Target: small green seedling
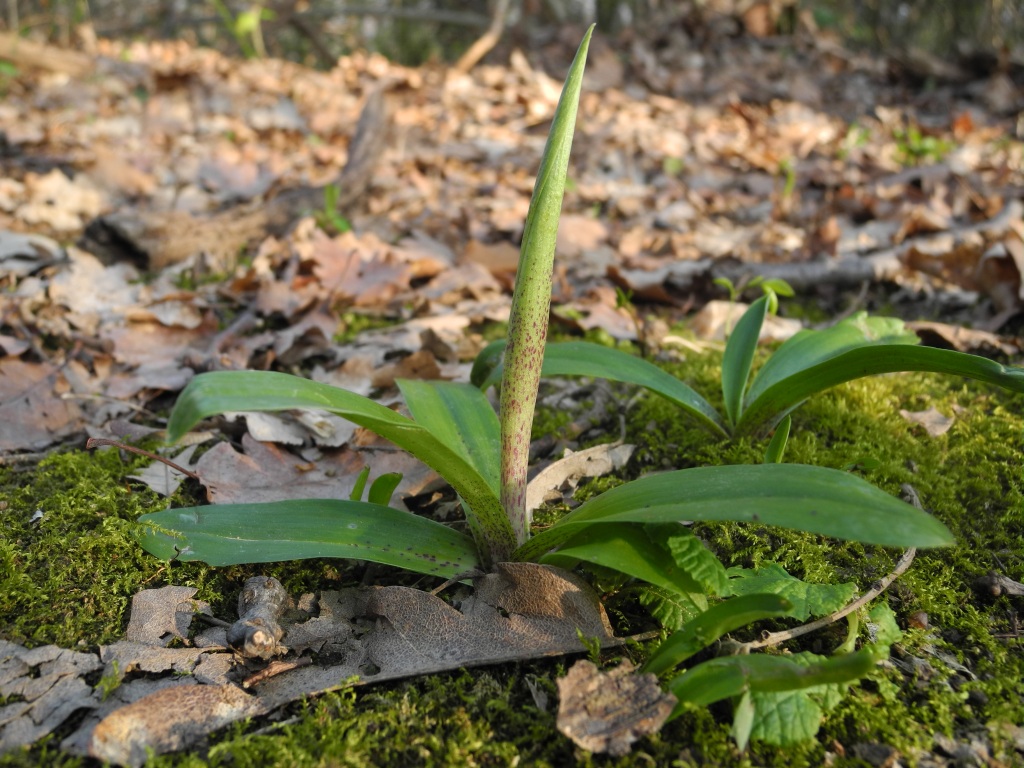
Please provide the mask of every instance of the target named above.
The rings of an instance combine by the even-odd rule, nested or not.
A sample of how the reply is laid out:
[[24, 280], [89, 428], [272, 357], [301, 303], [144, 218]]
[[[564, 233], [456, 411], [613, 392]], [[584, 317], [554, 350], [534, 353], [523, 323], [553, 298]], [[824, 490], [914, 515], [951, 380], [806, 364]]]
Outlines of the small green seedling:
[[[480, 389], [468, 383], [399, 380], [409, 417], [352, 392], [287, 374], [272, 372], [213, 372], [195, 377], [179, 397], [167, 428], [172, 442], [205, 417], [230, 411], [326, 410], [371, 430], [424, 461], [448, 481], [460, 497], [471, 535], [386, 505], [394, 487], [378, 479], [364, 502], [365, 476], [351, 499], [321, 499], [172, 509], [143, 516], [138, 539], [155, 556], [225, 565], [320, 557], [345, 557], [379, 562], [448, 579], [510, 559], [573, 567], [579, 564], [608, 568], [667, 592], [694, 617], [703, 617], [697, 642], [759, 617], [791, 614], [789, 604], [772, 595], [726, 601], [731, 607], [709, 609], [708, 595], [738, 595], [732, 576], [680, 521], [737, 521], [784, 527], [885, 546], [928, 547], [952, 544], [950, 532], [939, 521], [845, 471], [771, 462], [759, 465], [704, 467], [650, 475], [592, 498], [539, 534], [531, 536], [525, 500], [529, 440], [544, 357], [556, 236], [590, 30], [585, 36], [567, 78], [544, 152], [526, 223], [507, 338], [499, 418]], [[858, 678], [875, 662], [858, 653], [798, 670], [769, 661], [705, 662], [672, 684], [681, 700], [704, 701], [710, 696], [685, 698], [695, 674], [729, 697], [746, 690], [756, 693]], [[659, 670], [679, 665], [693, 643], [677, 638], [656, 663]], [[708, 405], [704, 418], [724, 431], [724, 424]], [[750, 701], [742, 709], [740, 723], [752, 722]], [[749, 340], [753, 322], [745, 322], [742, 337]]]
[[338, 186], [334, 184], [329, 184], [324, 187], [323, 194], [323, 207], [315, 213], [315, 219], [318, 226], [326, 232], [340, 234], [347, 232], [352, 228], [350, 222], [338, 212], [338, 201], [340, 193]]

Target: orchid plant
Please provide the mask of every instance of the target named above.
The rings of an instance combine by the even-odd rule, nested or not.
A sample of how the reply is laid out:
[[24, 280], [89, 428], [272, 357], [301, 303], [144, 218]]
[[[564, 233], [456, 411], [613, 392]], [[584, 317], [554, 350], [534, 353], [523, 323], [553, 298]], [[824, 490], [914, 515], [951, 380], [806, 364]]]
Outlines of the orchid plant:
[[[709, 608], [708, 595], [733, 595], [722, 564], [680, 521], [737, 521], [780, 526], [895, 548], [950, 545], [953, 537], [941, 522], [850, 474], [832, 469], [778, 463], [692, 468], [643, 477], [593, 498], [539, 534], [531, 536], [525, 498], [529, 441], [540, 376], [578, 371], [551, 368], [552, 354], [545, 355], [555, 242], [590, 32], [585, 36], [569, 72], [544, 151], [525, 227], [500, 382], [500, 417], [479, 388], [467, 383], [403, 380], [397, 382], [410, 415], [405, 416], [361, 395], [295, 376], [273, 372], [211, 372], [195, 377], [179, 398], [168, 423], [169, 440], [176, 441], [203, 418], [224, 412], [316, 409], [337, 414], [384, 437], [429, 465], [448, 481], [461, 499], [470, 534], [387, 505], [393, 485], [370, 495], [372, 500], [319, 499], [170, 509], [142, 517], [139, 538], [143, 547], [158, 557], [223, 565], [321, 557], [359, 558], [451, 579], [512, 559], [572, 567], [587, 564], [609, 568], [673, 594], [696, 619], [650, 661], [652, 672], [668, 672], [724, 633], [762, 617], [792, 615], [793, 603], [776, 595], [737, 596]], [[738, 697], [744, 718], [753, 706], [749, 694], [848, 682], [866, 673], [879, 657], [877, 648], [805, 662], [801, 665], [767, 657], [709, 661], [679, 676], [670, 686], [681, 702]], [[630, 365], [633, 377], [662, 394], [680, 392], [680, 383], [660, 370]], [[726, 422], [689, 390], [680, 400], [716, 430], [727, 431]], [[606, 375], [627, 356], [610, 357], [603, 348], [582, 373]], [[748, 361], [733, 364], [730, 414], [740, 417], [735, 394]], [[755, 338], [756, 314], [738, 326], [734, 338]], [[693, 685], [694, 673], [714, 686]], [[747, 342], [742, 356], [753, 354]]]

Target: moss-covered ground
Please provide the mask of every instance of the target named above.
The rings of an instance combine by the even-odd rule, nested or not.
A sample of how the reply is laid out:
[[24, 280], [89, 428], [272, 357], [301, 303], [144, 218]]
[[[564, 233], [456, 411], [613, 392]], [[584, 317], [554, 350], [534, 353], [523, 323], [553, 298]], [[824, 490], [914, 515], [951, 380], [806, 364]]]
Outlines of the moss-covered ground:
[[[990, 596], [975, 583], [991, 570], [1024, 582], [1024, 399], [955, 378], [906, 373], [847, 384], [812, 400], [796, 412], [786, 460], [849, 469], [892, 493], [912, 483], [926, 508], [945, 522], [958, 538], [955, 549], [919, 552], [910, 570], [884, 595], [903, 627], [913, 612], [927, 611], [930, 628], [907, 631], [896, 655], [927, 660], [912, 677], [892, 665], [882, 666], [829, 715], [817, 739], [786, 750], [755, 743], [741, 755], [730, 740], [726, 708], [687, 713], [623, 758], [595, 757], [577, 749], [554, 729], [555, 680], [569, 662], [549, 660], [466, 671], [326, 695], [292, 706], [272, 720], [237, 724], [192, 753], [151, 759], [152, 766], [379, 766], [383, 765], [530, 766], [788, 766], [817, 765], [860, 766], [854, 746], [877, 742], [897, 748], [905, 765], [932, 749], [936, 732], [964, 741], [980, 736], [1004, 765], [1018, 760], [1004, 726], [1024, 724], [1024, 654], [1020, 641], [995, 636], [1014, 632], [1022, 598]], [[0, 467], [0, 636], [20, 643], [94, 649], [123, 635], [130, 598], [138, 589], [170, 583], [195, 586], [220, 616], [229, 616], [243, 578], [257, 572], [272, 572], [294, 591], [336, 587], [359, 576], [353, 568], [332, 560], [227, 570], [156, 562], [133, 544], [132, 520], [167, 503], [127, 477], [138, 464], [115, 451], [57, 454], [33, 468]], [[698, 532], [727, 564], [751, 566], [774, 560], [810, 582], [855, 581], [862, 591], [891, 570], [900, 553], [774, 530], [719, 524], [698, 526]], [[719, 441], [698, 430], [666, 402], [641, 397], [628, 412], [628, 439], [641, 446], [624, 479], [650, 469], [760, 460], [766, 440]], [[0, 756], [0, 765], [72, 766], [89, 763], [60, 753], [57, 736], [29, 750]], [[670, 368], [704, 394], [715, 392], [718, 357], [692, 354]], [[898, 413], [933, 407], [957, 418], [949, 433], [933, 439]], [[801, 647], [827, 653], [843, 640], [845, 624], [810, 636]], [[614, 615], [644, 621], [624, 595], [610, 602]], [[944, 652], [969, 671], [952, 669], [933, 655]], [[606, 478], [580, 490], [581, 496], [618, 481]], [[185, 488], [173, 502], [185, 504], [196, 490]]]

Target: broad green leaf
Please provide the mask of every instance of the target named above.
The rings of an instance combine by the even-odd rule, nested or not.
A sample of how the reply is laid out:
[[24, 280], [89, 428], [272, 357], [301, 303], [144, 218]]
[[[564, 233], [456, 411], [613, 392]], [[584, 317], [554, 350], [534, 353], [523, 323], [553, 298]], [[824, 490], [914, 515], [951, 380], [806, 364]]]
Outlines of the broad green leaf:
[[999, 386], [1015, 392], [1024, 392], [1024, 369], [1002, 365], [988, 359], [955, 351], [916, 346], [917, 337], [903, 329], [902, 321], [889, 318], [868, 318], [859, 314], [824, 331], [803, 331], [784, 343], [756, 375], [747, 394], [745, 410], [736, 428], [737, 432], [750, 432], [776, 421], [812, 395], [842, 383], [874, 374], [910, 371], [922, 371], [963, 376]]
[[666, 539], [666, 544], [676, 564], [696, 581], [705, 592], [719, 596], [727, 586], [728, 578], [725, 568], [719, 559], [688, 529], [673, 525], [672, 530], [673, 534]]
[[273, 411], [293, 409], [319, 409], [334, 413], [370, 430], [414, 455], [445, 478], [462, 498], [470, 511], [468, 518], [474, 536], [488, 552], [505, 560], [513, 547], [514, 537], [499, 500], [489, 482], [457, 452], [423, 426], [365, 397], [328, 385], [281, 373], [269, 372], [208, 372], [195, 377], [183, 391], [172, 412], [168, 427], [168, 439], [175, 442], [191, 427], [207, 416], [233, 411]]
[[788, 600], [777, 595], [766, 594], [762, 595], [747, 595], [726, 600], [716, 604], [668, 637], [651, 656], [643, 667], [643, 672], [659, 674], [678, 665], [716, 641], [725, 634], [759, 620], [790, 615], [793, 606]]
[[551, 298], [553, 265], [558, 226], [587, 53], [594, 28], [592, 24], [584, 36], [565, 81], [543, 154], [525, 224], [509, 320], [504, 374], [500, 394], [501, 448], [501, 503], [507, 515], [517, 544], [522, 544], [529, 536], [526, 502], [528, 456], [533, 418], [546, 340]]
[[[781, 746], [797, 743], [815, 736], [821, 724], [824, 714], [839, 704], [846, 690], [854, 680], [840, 681], [789, 691], [766, 691], [751, 693], [751, 700], [756, 712], [750, 737]], [[807, 666], [822, 662], [826, 658], [808, 653], [797, 653], [786, 657], [795, 662]], [[878, 649], [873, 647], [872, 652], [876, 659], [885, 655]]]
[[677, 697], [678, 703], [670, 718], [677, 717], [686, 702], [705, 707], [723, 699], [738, 696], [747, 691], [757, 693], [791, 691], [833, 684], [849, 683], [868, 675], [880, 658], [874, 649], [866, 648], [856, 653], [833, 657], [810, 663], [796, 660], [791, 656], [759, 654], [720, 657], [701, 663], [670, 682], [667, 689]]
[[787, 414], [777, 426], [774, 434], [765, 452], [764, 463], [782, 463], [787, 445], [792, 423], [791, 417]]
[[748, 402], [755, 400], [762, 392], [797, 373], [857, 348], [887, 345], [916, 346], [919, 342], [917, 335], [905, 329], [903, 321], [897, 318], [871, 317], [864, 312], [860, 312], [826, 329], [800, 331], [787, 340], [774, 352], [760, 369], [751, 384], [748, 394]]
[[677, 565], [664, 547], [650, 537], [643, 527], [629, 524], [611, 524], [584, 528], [561, 548], [540, 558], [540, 562], [571, 569], [580, 561], [609, 568], [677, 593], [702, 611], [708, 607], [700, 585], [684, 570]]
[[403, 475], [400, 473], [386, 473], [377, 477], [371, 485], [367, 499], [370, 503], [385, 506], [389, 506], [393, 493], [401, 482]]
[[817, 734], [824, 716], [823, 707], [806, 690], [749, 694], [754, 711], [749, 736], [768, 743], [781, 746], [793, 744], [813, 738]]
[[[559, 342], [548, 344], [545, 353], [542, 375], [546, 377], [557, 376], [584, 376], [600, 378], [641, 386], [667, 399], [694, 417], [707, 429], [723, 436], [727, 434], [727, 429], [719, 413], [697, 392], [680, 380], [645, 359], [611, 348], [588, 342]], [[480, 354], [474, 364], [474, 382], [485, 389], [499, 380], [503, 369], [499, 359], [503, 348], [500, 342], [489, 344]]]
[[499, 458], [500, 434], [498, 418], [486, 397], [479, 389], [468, 384], [439, 381], [407, 380], [400, 379], [396, 381], [414, 420], [461, 457], [467, 463], [473, 466], [488, 483], [495, 495], [499, 495]]
[[200, 561], [216, 566], [327, 557], [361, 559], [392, 565], [416, 572], [450, 578], [481, 566], [474, 540], [439, 523], [388, 507], [359, 501], [314, 499], [310, 500], [290, 500], [259, 504], [230, 504], [165, 510], [140, 517], [139, 542], [150, 553], [165, 560]]
[[530, 561], [565, 543], [583, 528], [598, 523], [660, 523], [686, 521], [737, 521], [780, 526], [838, 538], [894, 547], [929, 547], [950, 545], [954, 539], [945, 526], [927, 513], [889, 495], [857, 477], [837, 470], [796, 464], [762, 464], [694, 468], [650, 475], [617, 487], [591, 499], [516, 550], [513, 559]]
[[771, 593], [786, 597], [793, 605], [792, 616], [800, 621], [829, 614], [841, 608], [853, 599], [856, 594], [856, 585], [852, 583], [838, 584], [814, 584], [805, 582], [789, 574], [777, 563], [768, 563], [756, 571], [740, 568], [730, 568], [727, 572], [731, 577], [723, 595], [741, 595]]
[[663, 627], [669, 630], [681, 629], [688, 622], [702, 613], [703, 609], [698, 610], [688, 598], [672, 590], [666, 590], [647, 584], [640, 587], [637, 591], [640, 602]]
[[722, 361], [722, 388], [727, 419], [731, 425], [735, 425], [742, 414], [744, 395], [759, 337], [761, 328], [768, 310], [769, 296], [763, 296], [752, 303], [737, 323], [728, 339]]

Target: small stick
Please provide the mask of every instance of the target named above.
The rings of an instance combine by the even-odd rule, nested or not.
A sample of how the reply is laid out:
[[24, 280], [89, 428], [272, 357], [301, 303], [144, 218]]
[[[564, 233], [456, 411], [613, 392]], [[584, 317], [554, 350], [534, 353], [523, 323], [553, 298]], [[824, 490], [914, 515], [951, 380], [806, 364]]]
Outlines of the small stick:
[[125, 443], [114, 439], [100, 438], [88, 438], [86, 445], [87, 450], [102, 446], [114, 446], [155, 460], [161, 462], [175, 470], [197, 481], [201, 481], [198, 474], [182, 467], [168, 459], [146, 450]]
[[916, 548], [910, 548], [902, 555], [892, 572], [874, 584], [871, 589], [859, 598], [833, 613], [825, 617], [793, 629], [768, 634], [760, 640], [740, 644], [740, 653], [746, 653], [752, 650], [776, 645], [805, 634], [815, 631], [839, 620], [862, 607], [879, 595], [897, 578], [908, 569], [916, 554]]
[[[841, 619], [865, 605], [884, 591], [891, 583], [908, 569], [916, 554], [916, 548], [910, 548], [902, 555], [891, 573], [875, 583], [867, 593], [832, 614], [794, 629], [767, 634], [760, 640], [740, 644], [739, 653], [747, 653], [752, 650], [776, 645], [824, 627]], [[909, 484], [903, 484], [901, 488], [907, 501], [917, 508], [922, 510], [922, 505], [915, 489]]]

